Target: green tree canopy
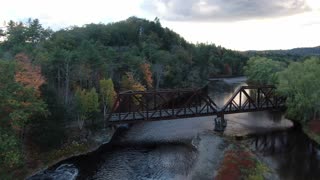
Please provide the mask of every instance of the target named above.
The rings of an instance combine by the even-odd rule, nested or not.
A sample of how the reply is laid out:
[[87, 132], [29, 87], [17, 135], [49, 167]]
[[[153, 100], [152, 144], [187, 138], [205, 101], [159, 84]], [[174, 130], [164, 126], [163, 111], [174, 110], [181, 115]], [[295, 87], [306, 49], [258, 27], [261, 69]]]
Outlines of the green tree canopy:
[[100, 94], [103, 104], [104, 104], [109, 107], [113, 107], [111, 106], [114, 104], [116, 93], [114, 89], [114, 85], [113, 84], [112, 79], [108, 78], [110, 79], [104, 79], [100, 80]]
[[283, 95], [287, 97], [288, 115], [292, 118], [305, 121], [310, 120], [319, 116], [320, 108], [320, 83], [319, 79], [320, 75], [320, 58], [311, 58], [303, 62], [291, 62], [287, 69], [279, 73], [279, 80], [278, 91]]
[[114, 103], [116, 97], [116, 93], [114, 89], [114, 85], [113, 84], [112, 79], [107, 79], [109, 80], [103, 79], [99, 81], [100, 85], [100, 92], [101, 102], [103, 107], [103, 111], [104, 119], [106, 118], [107, 109], [111, 109]]
[[248, 81], [252, 83], [259, 84], [276, 84], [278, 81], [278, 77], [277, 73], [285, 68], [284, 64], [280, 62], [270, 59], [263, 57], [251, 57], [244, 68], [245, 72], [245, 74], [248, 78]]
[[75, 94], [75, 100], [78, 124], [81, 130], [85, 122], [85, 120], [88, 120], [88, 118], [93, 118], [94, 113], [98, 112], [99, 110], [99, 98], [95, 88], [93, 88], [89, 91], [88, 91], [84, 89], [82, 90], [78, 89]]

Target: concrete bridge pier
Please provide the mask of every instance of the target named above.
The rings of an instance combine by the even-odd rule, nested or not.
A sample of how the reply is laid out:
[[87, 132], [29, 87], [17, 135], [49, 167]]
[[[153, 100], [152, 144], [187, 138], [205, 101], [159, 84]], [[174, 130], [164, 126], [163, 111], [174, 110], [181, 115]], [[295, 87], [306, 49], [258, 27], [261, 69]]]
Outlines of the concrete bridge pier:
[[272, 114], [271, 112], [272, 117], [271, 117], [273, 121], [277, 122], [281, 121], [282, 117], [283, 111], [275, 109], [271, 110]]
[[225, 129], [227, 125], [227, 122], [224, 117], [224, 113], [220, 112], [216, 115], [218, 116], [214, 119], [215, 123], [215, 127], [214, 130], [218, 132], [223, 132]]

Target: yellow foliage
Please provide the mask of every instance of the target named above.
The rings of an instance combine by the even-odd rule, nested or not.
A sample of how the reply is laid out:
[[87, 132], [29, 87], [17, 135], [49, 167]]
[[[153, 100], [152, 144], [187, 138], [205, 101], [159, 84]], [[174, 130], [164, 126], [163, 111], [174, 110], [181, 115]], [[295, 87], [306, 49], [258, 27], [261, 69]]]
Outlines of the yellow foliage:
[[131, 72], [127, 72], [125, 76], [122, 79], [121, 83], [121, 87], [125, 90], [141, 91], [145, 91], [146, 89], [141, 83], [135, 80], [132, 73]]
[[150, 64], [146, 63], [144, 63], [140, 65], [140, 67], [144, 76], [144, 80], [148, 88], [152, 88], [153, 79], [152, 78], [152, 73], [150, 69]]
[[[140, 91], [144, 91], [147, 89], [139, 82], [135, 81], [135, 80], [132, 73], [127, 71], [126, 76], [124, 76], [122, 80], [121, 85], [124, 90]], [[140, 95], [136, 95], [135, 98], [132, 99], [135, 104], [138, 105], [139, 105], [142, 96]]]

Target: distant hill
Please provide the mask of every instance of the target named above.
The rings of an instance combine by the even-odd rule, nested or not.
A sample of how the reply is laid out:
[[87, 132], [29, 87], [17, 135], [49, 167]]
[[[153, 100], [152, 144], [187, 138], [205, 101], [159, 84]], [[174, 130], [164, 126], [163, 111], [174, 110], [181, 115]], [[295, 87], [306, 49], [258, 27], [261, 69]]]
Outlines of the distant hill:
[[257, 51], [253, 50], [247, 51], [245, 52], [249, 54], [250, 55], [281, 55], [298, 56], [320, 56], [320, 46], [316, 46], [318, 47], [311, 47], [297, 48], [286, 50], [269, 50]]

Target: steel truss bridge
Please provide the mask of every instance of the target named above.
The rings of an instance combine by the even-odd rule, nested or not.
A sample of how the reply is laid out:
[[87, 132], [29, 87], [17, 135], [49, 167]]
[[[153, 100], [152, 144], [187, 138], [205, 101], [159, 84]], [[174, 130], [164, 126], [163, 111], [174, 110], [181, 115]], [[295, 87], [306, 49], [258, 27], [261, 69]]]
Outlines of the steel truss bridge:
[[216, 115], [215, 122], [215, 129], [218, 131], [222, 131], [226, 125], [226, 121], [224, 119], [224, 114], [230, 114], [248, 112], [252, 112], [270, 110], [278, 110], [285, 107], [285, 98], [277, 95], [275, 91], [277, 89], [273, 86], [243, 86], [238, 88], [222, 108], [218, 107], [214, 101], [208, 95], [206, 88], [198, 89], [180, 89], [170, 90], [148, 91], [128, 91], [119, 93], [113, 106], [107, 117], [107, 124], [109, 125], [129, 123], [135, 123], [149, 121], [153, 121], [177, 119], [194, 117], [211, 116]]

